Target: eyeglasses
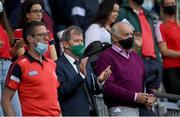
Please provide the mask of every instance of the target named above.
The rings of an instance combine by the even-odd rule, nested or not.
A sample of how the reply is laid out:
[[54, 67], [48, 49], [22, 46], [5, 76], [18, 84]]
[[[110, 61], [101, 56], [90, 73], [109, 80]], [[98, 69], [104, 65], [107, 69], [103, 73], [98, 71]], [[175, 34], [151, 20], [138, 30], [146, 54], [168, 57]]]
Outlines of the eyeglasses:
[[30, 12], [38, 14], [36, 13], [44, 13], [44, 10], [40, 9], [41, 10], [36, 9], [34, 10], [30, 10]]
[[47, 33], [43, 33], [31, 34], [31, 36], [36, 37], [37, 36], [41, 38], [41, 39], [45, 39], [47, 36], [49, 39], [50, 36], [48, 32]]

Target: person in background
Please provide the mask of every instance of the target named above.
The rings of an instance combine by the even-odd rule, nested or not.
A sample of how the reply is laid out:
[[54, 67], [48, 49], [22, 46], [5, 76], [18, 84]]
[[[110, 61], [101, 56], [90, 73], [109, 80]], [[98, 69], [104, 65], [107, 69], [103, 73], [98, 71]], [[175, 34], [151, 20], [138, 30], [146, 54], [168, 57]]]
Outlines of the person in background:
[[[18, 27], [18, 24], [21, 18], [21, 12], [20, 12], [22, 7], [25, 0], [4, 0], [4, 7], [6, 11], [8, 20], [9, 20], [10, 25], [13, 29]], [[17, 20], [14, 20], [15, 19]]]
[[72, 17], [73, 25], [75, 25], [79, 27], [83, 30], [84, 33], [88, 27], [92, 24], [93, 19], [95, 16], [98, 8], [100, 4], [103, 0], [74, 0], [73, 6], [72, 9]]
[[152, 9], [152, 13], [153, 11], [156, 15], [157, 13], [157, 17], [158, 15], [160, 19], [160, 4], [161, 0], [154, 0], [154, 7]]
[[100, 5], [97, 12], [94, 23], [89, 26], [85, 33], [85, 47], [86, 47], [91, 43], [95, 41], [99, 41], [104, 42], [111, 43], [111, 36], [109, 32], [111, 30], [111, 26], [116, 20], [118, 16], [119, 9], [119, 5], [117, 0], [103, 0], [103, 1]]
[[57, 62], [56, 74], [57, 72], [58, 79], [61, 84], [62, 85], [58, 88], [59, 100], [61, 107], [63, 116], [97, 116], [98, 114], [96, 103], [94, 99], [94, 94], [98, 94], [101, 92], [100, 87], [102, 87], [104, 81], [108, 78], [111, 73], [110, 66], [109, 66], [102, 71], [98, 78], [94, 75], [93, 70], [90, 65], [87, 61], [89, 57], [82, 58], [83, 52], [84, 54], [83, 34], [82, 30], [79, 27], [75, 26], [71, 26], [66, 30], [64, 32], [62, 38], [63, 40], [64, 52], [62, 56], [58, 58]]
[[[13, 29], [19, 28], [19, 22], [21, 21], [22, 13], [21, 15], [22, 10], [22, 6], [23, 7], [26, 0], [5, 0], [4, 3], [5, 9], [7, 13], [7, 15], [10, 25]], [[51, 17], [50, 16], [51, 13], [49, 12], [51, 12], [49, 8], [48, 0], [42, 0], [42, 1], [44, 4], [44, 10], [45, 10], [43, 14], [43, 19], [45, 23], [46, 21], [46, 24], [49, 31], [50, 29], [50, 32], [53, 32], [53, 22]], [[15, 19], [17, 20], [14, 20]]]
[[157, 0], [144, 0], [143, 5], [142, 3], [142, 7], [148, 11], [149, 11], [149, 16], [150, 14], [153, 19], [154, 23], [154, 24], [158, 24], [157, 23], [160, 19], [160, 13], [159, 15], [160, 10], [160, 6]]
[[[151, 109], [156, 98], [155, 97], [151, 89], [147, 89], [145, 93], [144, 90], [144, 83], [143, 85], [145, 78], [145, 71], [143, 63], [141, 59], [136, 52], [131, 49], [133, 42], [133, 31], [132, 27], [129, 23], [122, 21], [123, 22], [118, 22], [113, 25], [111, 30], [112, 38], [112, 47], [109, 48], [103, 51], [100, 55], [96, 63], [96, 70], [99, 75], [107, 66], [111, 66], [110, 70], [111, 68], [112, 73], [109, 78], [105, 81], [103, 91], [105, 103], [108, 107], [110, 116], [139, 116], [139, 108], [144, 108], [148, 109], [152, 111]], [[148, 115], [147, 113], [146, 116]], [[151, 116], [153, 115], [152, 113]]]
[[[12, 62], [11, 61], [11, 56], [9, 51], [12, 43], [13, 43], [13, 38], [14, 36], [12, 30], [9, 25], [9, 22], [8, 22], [2, 1], [0, 0], [0, 102], [2, 102], [2, 97], [4, 90], [4, 84], [6, 79], [7, 73]], [[20, 116], [22, 115], [21, 111], [21, 107], [19, 102], [19, 98], [17, 92], [16, 92], [14, 96], [12, 98], [12, 104], [11, 102], [13, 109], [14, 107], [15, 115]], [[1, 104], [0, 107], [0, 116], [4, 116]]]
[[71, 16], [73, 4], [75, 0], [49, 0], [49, 5], [51, 9], [53, 21], [54, 21], [56, 33], [60, 33], [63, 29], [64, 30], [70, 26], [73, 25], [72, 18], [72, 14]]
[[44, 4], [44, 8], [47, 13], [51, 18], [52, 16], [52, 14], [51, 9], [49, 4], [49, 0], [42, 0]]
[[[15, 35], [15, 43], [13, 47], [12, 52], [11, 52], [14, 58], [16, 58], [24, 54], [25, 50], [28, 49], [26, 45], [23, 43], [22, 34], [22, 28], [27, 22], [36, 21], [42, 21], [42, 17], [44, 12], [43, 7], [44, 9], [44, 5], [42, 1], [43, 0], [26, 0], [23, 6], [22, 13], [22, 19], [20, 23], [20, 28], [16, 29], [14, 33]], [[48, 31], [50, 36], [49, 44], [48, 49], [48, 50], [45, 54], [45, 56], [54, 60], [57, 60], [57, 55], [54, 43], [54, 39], [52, 33], [53, 32]]]
[[160, 50], [162, 55], [163, 61], [163, 69], [164, 67], [163, 76], [163, 81], [165, 88], [166, 92], [168, 93], [180, 95], [180, 84], [179, 86], [180, 78], [180, 35], [180, 23], [178, 17], [178, 10], [177, 0], [162, 0], [161, 4], [162, 22], [158, 23], [158, 24], [156, 27], [156, 35]]
[[[146, 76], [146, 87], [148, 87], [154, 89], [154, 91], [158, 91], [159, 88], [162, 80], [162, 66], [161, 62], [160, 53], [156, 39], [155, 35], [153, 19], [152, 18], [148, 11], [143, 8], [142, 7], [141, 5], [143, 4], [144, 0], [129, 0], [129, 2], [128, 6], [122, 6], [120, 9], [118, 20], [119, 21], [126, 19], [132, 24], [135, 29], [135, 31], [134, 36], [135, 36], [134, 40], [133, 47], [138, 53], [141, 57], [145, 66]], [[138, 39], [137, 37], [138, 34]]]
[[3, 109], [6, 116], [15, 116], [14, 110], [12, 108], [11, 104], [11, 100], [14, 95], [15, 91], [18, 90], [18, 92], [22, 109], [22, 115], [25, 116], [60, 116], [61, 112], [60, 107], [58, 102], [58, 98], [57, 89], [60, 85], [57, 78], [55, 71], [56, 67], [56, 65], [53, 60], [44, 57], [43, 55], [47, 49], [48, 45], [49, 35], [47, 30], [45, 24], [39, 21], [33, 21], [26, 24], [23, 29], [23, 37], [25, 42], [28, 46], [28, 51], [21, 57], [15, 62], [12, 64], [7, 77], [5, 85], [5, 89], [3, 93], [2, 102]]

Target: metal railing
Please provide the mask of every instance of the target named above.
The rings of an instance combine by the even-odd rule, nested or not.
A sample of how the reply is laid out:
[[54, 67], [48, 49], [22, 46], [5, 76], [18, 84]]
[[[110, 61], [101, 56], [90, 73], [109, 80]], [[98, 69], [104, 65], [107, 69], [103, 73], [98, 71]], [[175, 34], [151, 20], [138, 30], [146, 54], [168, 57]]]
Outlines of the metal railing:
[[173, 100], [180, 100], [180, 95], [172, 94], [170, 94], [162, 92], [155, 92], [156, 97], [159, 98], [165, 98]]
[[103, 96], [101, 93], [100, 95], [96, 95], [95, 97], [98, 111], [99, 112], [99, 116], [109, 116], [108, 109], [104, 102], [103, 97]]
[[[180, 95], [172, 94], [165, 93], [161, 92], [155, 92], [155, 94], [157, 98], [157, 100], [155, 104], [154, 108], [158, 116], [180, 116], [180, 108], [178, 104], [179, 103], [171, 102], [167, 101], [168, 99], [173, 100], [180, 100]], [[102, 94], [100, 95], [96, 95], [95, 98], [96, 96], [97, 107], [99, 112], [99, 116], [107, 116], [109, 115], [107, 106], [104, 103], [103, 99], [103, 95]], [[162, 99], [165, 99], [166, 101], [162, 101]]]
[[[155, 92], [156, 98], [157, 96], [157, 101], [154, 107], [155, 107], [155, 110], [158, 116], [180, 116], [180, 103], [175, 102], [179, 100], [180, 100], [180, 95], [172, 94], [165, 93], [161, 92]], [[174, 100], [174, 102], [170, 102], [167, 100]], [[164, 98], [164, 102], [163, 100]]]

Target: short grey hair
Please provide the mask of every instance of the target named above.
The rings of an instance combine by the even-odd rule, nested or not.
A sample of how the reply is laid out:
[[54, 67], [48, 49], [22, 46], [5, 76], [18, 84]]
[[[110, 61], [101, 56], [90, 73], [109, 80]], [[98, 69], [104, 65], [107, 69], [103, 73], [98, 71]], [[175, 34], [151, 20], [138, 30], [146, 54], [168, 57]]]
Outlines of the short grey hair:
[[117, 25], [114, 24], [111, 29], [111, 34], [116, 35], [114, 36], [118, 36], [120, 33], [121, 32], [117, 29]]
[[134, 32], [135, 30], [135, 29], [133, 25], [126, 19], [123, 19], [121, 22], [125, 24], [126, 24], [131, 27]]
[[77, 35], [82, 34], [83, 34], [83, 33], [82, 29], [78, 27], [73, 25], [73, 26], [68, 27], [63, 33], [62, 36], [62, 41], [67, 41], [71, 40], [71, 36], [72, 34], [71, 35], [72, 31], [74, 31], [73, 34]]
[[126, 19], [121, 20], [123, 21], [117, 22], [112, 26], [111, 30], [111, 34], [115, 34], [113, 35], [118, 36], [120, 33], [119, 29], [118, 31], [118, 26], [115, 24], [119, 23], [126, 24], [130, 27], [131, 27], [133, 31], [135, 30], [134, 26]]

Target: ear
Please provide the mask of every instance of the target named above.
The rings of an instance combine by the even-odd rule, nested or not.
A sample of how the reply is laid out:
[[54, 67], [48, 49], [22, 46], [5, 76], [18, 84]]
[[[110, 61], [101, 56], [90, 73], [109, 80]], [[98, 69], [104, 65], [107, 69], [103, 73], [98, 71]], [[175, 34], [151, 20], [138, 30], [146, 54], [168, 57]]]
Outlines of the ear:
[[34, 39], [33, 38], [31, 35], [28, 35], [27, 38], [27, 40], [29, 44], [33, 44], [34, 43]]
[[69, 48], [70, 44], [69, 46], [69, 43], [66, 41], [61, 42], [63, 43], [63, 47], [66, 49]]
[[112, 40], [113, 42], [117, 42], [118, 41], [117, 37], [113, 34], [111, 34]]

